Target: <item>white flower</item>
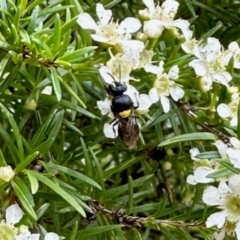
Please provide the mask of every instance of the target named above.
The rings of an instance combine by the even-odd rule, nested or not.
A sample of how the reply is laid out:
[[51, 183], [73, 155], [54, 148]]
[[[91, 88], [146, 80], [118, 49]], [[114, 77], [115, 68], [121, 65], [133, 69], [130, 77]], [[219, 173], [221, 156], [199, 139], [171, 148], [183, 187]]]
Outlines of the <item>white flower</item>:
[[231, 140], [230, 141], [233, 146], [234, 147], [229, 147], [226, 151], [226, 153], [231, 163], [233, 164], [235, 168], [240, 168], [240, 142], [237, 138], [233, 137], [229, 139]]
[[3, 167], [0, 167], [0, 179], [1, 179], [6, 182], [10, 182], [15, 175], [15, 173], [12, 168], [11, 166], [7, 166]]
[[50, 232], [46, 234], [44, 240], [59, 240], [60, 239], [58, 235], [56, 233]]
[[218, 140], [213, 144], [217, 147], [219, 154], [220, 154], [222, 158], [226, 158], [227, 156], [226, 152], [228, 148], [228, 147], [223, 141], [219, 140]]
[[90, 29], [95, 31], [95, 34], [91, 34], [91, 36], [95, 41], [107, 43], [111, 45], [116, 45], [114, 44], [121, 42], [118, 40], [123, 40], [130, 39], [131, 35], [130, 34], [135, 32], [139, 30], [141, 26], [141, 25], [140, 21], [136, 18], [129, 17], [127, 18], [119, 24], [118, 23], [114, 23], [111, 19], [112, 15], [112, 11], [110, 10], [105, 10], [102, 4], [98, 3], [96, 5], [96, 12], [99, 19], [98, 23], [95, 22], [91, 16], [87, 13], [81, 13], [78, 18], [77, 23], [84, 29]]
[[111, 111], [111, 102], [107, 97], [106, 99], [102, 101], [103, 100], [97, 101], [97, 106], [99, 110], [100, 110], [102, 115], [105, 115], [110, 113]]
[[231, 81], [232, 77], [226, 70], [225, 64], [226, 60], [226, 55], [225, 57], [223, 50], [222, 52], [222, 47], [218, 39], [214, 38], [208, 38], [206, 45], [201, 42], [199, 43], [195, 40], [188, 41], [182, 44], [182, 49], [187, 53], [195, 55], [196, 59], [192, 60], [188, 65], [193, 68], [196, 74], [200, 79], [202, 83], [202, 89], [205, 91], [209, 91], [211, 88], [213, 80], [218, 83], [222, 84], [228, 87], [228, 83]]
[[6, 209], [6, 223], [3, 219], [0, 223], [0, 239], [16, 239], [18, 233], [18, 229], [14, 227], [14, 224], [18, 223], [21, 219], [23, 215], [23, 213], [18, 204], [14, 204], [12, 205]]
[[164, 69], [163, 67], [164, 63], [163, 61], [159, 61], [159, 66], [150, 65], [152, 66], [146, 66], [145, 69], [146, 72], [150, 72], [156, 75], [156, 79], [154, 83], [154, 87], [149, 91], [149, 95], [151, 98], [153, 103], [157, 102], [159, 99], [162, 105], [163, 109], [163, 111], [166, 113], [170, 111], [170, 101], [168, 97], [170, 96], [172, 97], [174, 101], [178, 101], [180, 99], [184, 96], [184, 92], [178, 85], [177, 86], [173, 80], [175, 80], [178, 78], [179, 70], [178, 66], [173, 66], [170, 70], [168, 74], [164, 73], [163, 74]]
[[143, 0], [144, 4], [146, 5], [147, 9], [141, 10], [139, 12], [140, 16], [145, 19], [143, 30], [146, 35], [151, 38], [157, 38], [161, 35], [164, 28], [169, 28], [167, 29], [176, 28], [181, 29], [182, 32], [186, 40], [187, 40], [191, 39], [192, 35], [192, 31], [189, 30], [189, 26], [190, 24], [185, 20], [180, 19], [174, 20], [174, 18], [177, 12], [179, 5], [179, 3], [175, 0], [166, 0], [161, 6], [161, 8], [159, 5], [155, 6], [153, 0]]
[[220, 181], [218, 188], [212, 186], [208, 186], [205, 190], [203, 194], [203, 202], [210, 206], [217, 206], [223, 210], [216, 213], [211, 214], [208, 219], [206, 223], [207, 227], [217, 226], [220, 229], [224, 227], [224, 231], [226, 228], [226, 232], [228, 232], [228, 221], [231, 226], [230, 232], [234, 226], [236, 236], [237, 234], [237, 239], [240, 239], [240, 207], [239, 209], [240, 203], [240, 191], [239, 187], [240, 181], [240, 175], [233, 175], [228, 180], [228, 184], [224, 181]]
[[222, 103], [218, 105], [217, 110], [218, 113], [220, 117], [225, 118], [227, 118], [231, 116], [231, 110], [229, 106], [226, 104]]
[[52, 86], [46, 86], [42, 91], [41, 93], [44, 94], [48, 95], [52, 95]]
[[14, 204], [10, 206], [6, 209], [6, 223], [12, 225], [13, 225], [19, 222], [21, 219], [23, 215], [23, 211], [21, 209], [18, 204]]
[[16, 238], [16, 240], [39, 240], [40, 236], [40, 234], [31, 234], [31, 232], [29, 231], [27, 226], [22, 225], [22, 226], [19, 227], [19, 234]]
[[189, 175], [187, 178], [187, 182], [192, 185], [196, 185], [198, 183], [209, 183], [214, 181], [214, 179], [210, 178], [207, 177], [207, 176], [215, 171], [215, 170], [209, 167], [203, 166], [201, 166], [196, 168], [193, 175]]
[[[234, 41], [229, 44], [228, 49], [225, 53], [227, 58], [228, 58], [229, 61], [231, 57], [233, 57], [234, 61], [234, 68], [239, 69], [240, 69], [240, 49], [238, 43]], [[228, 62], [228, 61], [226, 61], [226, 65]]]

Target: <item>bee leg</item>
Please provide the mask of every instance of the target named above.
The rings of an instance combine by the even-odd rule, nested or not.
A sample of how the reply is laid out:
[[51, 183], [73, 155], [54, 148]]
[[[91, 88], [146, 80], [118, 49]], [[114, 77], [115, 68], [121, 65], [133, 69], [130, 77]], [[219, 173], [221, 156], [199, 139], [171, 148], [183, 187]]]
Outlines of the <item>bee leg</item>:
[[116, 136], [117, 138], [116, 133], [115, 127], [118, 123], [118, 119], [115, 119], [115, 121], [113, 125], [112, 124], [113, 133], [114, 131], [114, 135], [115, 139], [114, 137], [115, 141], [116, 141]]
[[118, 124], [118, 120], [119, 119], [115, 118], [109, 122], [110, 126], [112, 123], [112, 127], [114, 134], [115, 140], [117, 136], [116, 137], [116, 132], [114, 127]]

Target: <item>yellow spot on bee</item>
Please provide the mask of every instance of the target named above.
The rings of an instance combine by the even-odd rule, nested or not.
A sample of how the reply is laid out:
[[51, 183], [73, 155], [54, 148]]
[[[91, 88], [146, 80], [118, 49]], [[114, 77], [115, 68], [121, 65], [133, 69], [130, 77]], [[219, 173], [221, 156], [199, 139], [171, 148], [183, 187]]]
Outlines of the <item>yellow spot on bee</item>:
[[130, 117], [129, 116], [131, 113], [131, 109], [124, 111], [119, 113], [120, 118], [121, 117], [124, 118]]

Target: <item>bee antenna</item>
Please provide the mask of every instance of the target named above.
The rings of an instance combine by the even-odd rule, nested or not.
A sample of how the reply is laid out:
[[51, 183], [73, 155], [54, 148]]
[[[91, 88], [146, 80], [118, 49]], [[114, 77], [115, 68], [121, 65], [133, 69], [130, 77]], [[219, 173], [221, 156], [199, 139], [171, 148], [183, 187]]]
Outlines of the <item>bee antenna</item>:
[[121, 65], [119, 65], [119, 81], [121, 84]]

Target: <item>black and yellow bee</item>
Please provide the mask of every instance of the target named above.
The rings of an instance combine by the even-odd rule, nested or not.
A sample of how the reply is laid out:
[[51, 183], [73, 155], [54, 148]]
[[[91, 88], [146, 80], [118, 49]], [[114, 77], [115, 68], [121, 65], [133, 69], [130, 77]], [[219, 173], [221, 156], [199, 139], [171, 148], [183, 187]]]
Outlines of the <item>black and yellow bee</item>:
[[114, 125], [115, 127], [118, 123], [118, 136], [129, 149], [134, 149], [136, 148], [139, 132], [139, 127], [134, 114], [134, 110], [140, 106], [134, 106], [134, 104], [132, 100], [129, 95], [123, 93], [127, 91], [127, 86], [124, 84], [120, 82], [115, 81], [115, 80], [113, 76], [109, 74], [113, 79], [114, 81], [112, 84], [107, 84], [100, 75], [100, 78], [105, 88], [109, 95], [113, 96], [113, 98], [111, 104], [111, 111], [113, 112], [114, 116], [115, 117], [113, 121], [111, 121], [113, 128], [114, 134], [115, 132]]

